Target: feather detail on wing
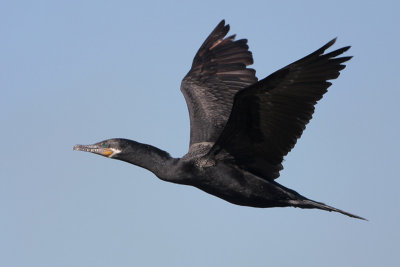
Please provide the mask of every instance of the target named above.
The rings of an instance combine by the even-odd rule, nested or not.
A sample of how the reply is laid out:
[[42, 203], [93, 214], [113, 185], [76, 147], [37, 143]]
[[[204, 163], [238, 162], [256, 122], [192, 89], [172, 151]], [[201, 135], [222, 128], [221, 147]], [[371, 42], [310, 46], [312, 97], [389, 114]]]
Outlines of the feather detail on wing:
[[190, 145], [202, 142], [215, 142], [225, 126], [230, 114], [234, 97], [237, 92], [257, 81], [254, 70], [246, 67], [253, 63], [252, 53], [248, 49], [247, 40], [243, 39], [235, 41], [235, 35], [226, 37], [229, 30], [229, 25], [225, 25], [225, 21], [222, 20], [203, 43], [195, 56], [191, 69], [182, 81], [181, 90], [185, 98], [189, 110], [191, 131], [190, 136]]
[[284, 156], [288, 154], [295, 145], [313, 114], [315, 105], [327, 91], [327, 88], [332, 84], [326, 80], [336, 79], [345, 67], [342, 63], [348, 61], [352, 57], [337, 57], [349, 49], [350, 47], [344, 47], [324, 55], [325, 51], [335, 43], [335, 38], [316, 51], [305, 57], [279, 70], [262, 80], [235, 94], [231, 115], [225, 127], [209, 154], [218, 157], [228, 153], [238, 165], [268, 180], [272, 180], [278, 178]]

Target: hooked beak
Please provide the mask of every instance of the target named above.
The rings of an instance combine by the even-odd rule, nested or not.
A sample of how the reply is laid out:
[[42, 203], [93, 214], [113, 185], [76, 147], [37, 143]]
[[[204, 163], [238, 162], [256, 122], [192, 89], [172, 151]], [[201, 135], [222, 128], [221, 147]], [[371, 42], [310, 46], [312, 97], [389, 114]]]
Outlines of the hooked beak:
[[113, 149], [101, 147], [100, 145], [96, 144], [92, 145], [75, 145], [72, 150], [89, 152], [101, 155], [107, 157], [109, 157], [114, 154], [115, 151], [111, 150]]

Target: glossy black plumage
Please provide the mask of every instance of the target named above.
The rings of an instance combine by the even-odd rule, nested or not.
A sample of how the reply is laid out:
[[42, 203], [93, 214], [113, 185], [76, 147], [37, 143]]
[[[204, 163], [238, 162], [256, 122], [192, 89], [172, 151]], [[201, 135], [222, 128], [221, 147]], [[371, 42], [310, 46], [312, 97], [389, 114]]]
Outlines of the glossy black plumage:
[[232, 111], [226, 126], [209, 154], [216, 155], [222, 148], [231, 154], [237, 164], [257, 174], [266, 179], [274, 179], [278, 177], [282, 166], [283, 157], [293, 148], [312, 116], [315, 105], [327, 91], [331, 83], [326, 81], [339, 77], [339, 71], [346, 67], [340, 64], [352, 58], [350, 57], [334, 58], [346, 51], [351, 47], [345, 47], [324, 55], [325, 50], [335, 43], [334, 39], [321, 48], [309, 55], [281, 69], [262, 80], [246, 88], [235, 95]]
[[196, 54], [191, 69], [182, 81], [181, 90], [185, 97], [189, 112], [191, 125], [190, 140], [190, 145], [202, 142], [215, 142], [223, 129], [230, 115], [234, 96], [240, 90], [258, 81], [253, 70], [245, 66], [253, 64], [252, 54], [248, 49], [247, 40], [243, 39], [234, 41], [235, 35], [224, 38], [229, 30], [229, 25], [225, 25], [225, 21], [221, 21], [204, 42]]
[[294, 191], [279, 184], [275, 180], [279, 175], [284, 157], [293, 148], [312, 116], [315, 104], [321, 99], [331, 84], [328, 80], [336, 79], [345, 67], [344, 63], [352, 57], [340, 56], [351, 47], [344, 47], [329, 53], [324, 52], [335, 43], [335, 39], [309, 55], [279, 70], [260, 81], [256, 78], [254, 70], [246, 67], [254, 62], [245, 39], [235, 41], [235, 35], [226, 37], [230, 27], [221, 21], [201, 46], [195, 56], [191, 69], [182, 81], [181, 89], [188, 106], [191, 127], [189, 152], [181, 158], [173, 158], [166, 152], [152, 146], [125, 139], [110, 139], [88, 146], [77, 145], [73, 149], [86, 151], [121, 160], [146, 168], [165, 181], [194, 186], [204, 191], [235, 204], [256, 207], [288, 207], [313, 208], [338, 212], [354, 218], [363, 218], [306, 198]]

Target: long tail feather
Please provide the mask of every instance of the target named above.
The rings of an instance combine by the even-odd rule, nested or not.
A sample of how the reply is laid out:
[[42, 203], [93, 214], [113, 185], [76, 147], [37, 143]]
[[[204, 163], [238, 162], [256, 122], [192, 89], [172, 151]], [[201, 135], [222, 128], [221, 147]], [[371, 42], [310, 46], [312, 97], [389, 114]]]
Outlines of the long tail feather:
[[350, 217], [368, 221], [368, 220], [364, 218], [350, 213], [333, 207], [327, 205], [323, 203], [307, 199], [303, 199], [301, 200], [295, 200], [291, 201], [291, 204], [296, 207], [308, 209], [312, 209], [314, 208], [324, 210], [331, 212], [331, 211], [340, 213]]

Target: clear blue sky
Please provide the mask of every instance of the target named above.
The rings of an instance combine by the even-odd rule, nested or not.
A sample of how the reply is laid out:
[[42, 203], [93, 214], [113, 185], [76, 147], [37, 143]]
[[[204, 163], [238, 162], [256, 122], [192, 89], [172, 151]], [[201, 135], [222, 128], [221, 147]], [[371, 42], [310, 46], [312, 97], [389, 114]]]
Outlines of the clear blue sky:
[[[400, 142], [399, 17], [400, 3], [395, 1], [202, 1], [3, 1], [0, 5], [0, 121], [1, 128], [0, 179], [0, 266], [194, 266], [398, 266], [400, 212], [399, 197], [400, 180], [398, 175]], [[259, 209], [235, 206], [193, 188], [163, 182], [147, 171], [126, 163], [72, 150], [76, 143], [92, 143], [112, 137], [123, 137], [154, 145], [179, 158], [187, 151], [189, 139], [189, 121], [186, 105], [179, 89], [181, 80], [188, 70], [194, 55], [204, 39], [221, 19], [225, 19], [239, 38], [247, 38], [254, 57], [257, 76], [261, 78], [316, 49], [334, 37], [339, 37], [335, 47], [353, 45], [348, 54], [354, 57], [316, 109], [315, 115], [297, 146], [286, 158], [279, 182], [306, 196], [367, 218], [369, 222], [349, 218], [340, 214], [291, 208]]]

